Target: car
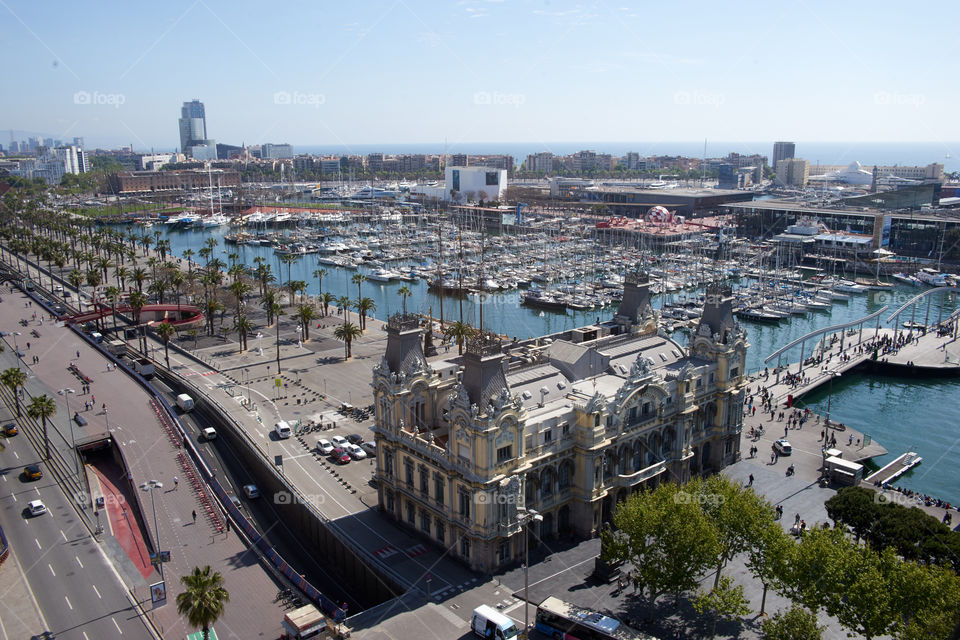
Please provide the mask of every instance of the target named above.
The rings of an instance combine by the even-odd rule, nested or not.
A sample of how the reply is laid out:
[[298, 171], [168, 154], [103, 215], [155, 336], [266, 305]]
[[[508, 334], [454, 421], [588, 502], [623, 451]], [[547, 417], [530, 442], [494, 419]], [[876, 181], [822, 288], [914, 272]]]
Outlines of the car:
[[330, 455], [334, 448], [333, 444], [329, 440], [321, 438], [322, 439], [318, 439], [316, 446], [317, 450], [323, 455]]
[[334, 446], [341, 448], [345, 447], [345, 445], [350, 444], [348, 440], [342, 436], [332, 436], [331, 440]]
[[376, 443], [373, 441], [365, 441], [358, 446], [366, 452], [368, 456], [375, 457], [376, 455]]
[[202, 433], [204, 440], [209, 441], [216, 439], [217, 435], [215, 428], [211, 427], [207, 427], [202, 430]]
[[788, 440], [784, 438], [775, 441], [773, 445], [774, 450], [780, 455], [785, 456], [791, 455], [792, 451], [792, 447]]
[[248, 499], [255, 499], [260, 497], [260, 493], [258, 487], [254, 484], [248, 484], [243, 486], [244, 493]]
[[3, 435], [8, 436], [13, 436], [18, 434], [18, 429], [16, 423], [9, 423], [3, 426]]
[[62, 303], [58, 303], [51, 306], [52, 310], [57, 316], [64, 316], [67, 312], [67, 308]]
[[27, 508], [28, 512], [31, 517], [41, 515], [47, 512], [47, 510], [44, 504], [41, 500], [34, 500], [29, 502]]
[[230, 501], [238, 510], [242, 510], [242, 504], [238, 497], [233, 494], [229, 494], [228, 497]]
[[340, 447], [337, 447], [332, 450], [331, 455], [332, 459], [340, 464], [345, 464], [350, 463], [351, 459], [350, 455], [346, 451], [346, 450]]
[[356, 460], [366, 459], [366, 454], [363, 449], [358, 446], [354, 444], [348, 444], [344, 449], [350, 456], [352, 458]]
[[364, 440], [363, 436], [359, 434], [353, 433], [355, 434], [349, 434], [346, 438], [349, 443], [356, 445], [360, 445]]
[[26, 466], [23, 471], [23, 474], [26, 480], [37, 480], [42, 478], [43, 474], [40, 466], [35, 464], [31, 464]]

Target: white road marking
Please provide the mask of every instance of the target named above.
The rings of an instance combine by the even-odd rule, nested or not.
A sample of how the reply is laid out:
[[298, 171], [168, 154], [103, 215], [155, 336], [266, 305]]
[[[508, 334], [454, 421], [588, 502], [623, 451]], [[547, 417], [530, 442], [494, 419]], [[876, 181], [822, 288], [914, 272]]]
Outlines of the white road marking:
[[67, 596], [64, 596], [64, 598], [70, 610], [73, 610], [72, 604], [70, 602]]
[[122, 630], [119, 626], [116, 621], [112, 616], [111, 619], [111, 620], [114, 624], [119, 634], [123, 634]]
[[75, 558], [77, 562], [81, 569], [85, 568], [83, 566], [83, 565], [78, 556], [75, 555]]
[[39, 550], [42, 550], [42, 547], [39, 542], [38, 539], [35, 538], [35, 542], [38, 547]]
[[53, 577], [56, 577], [56, 574], [51, 564], [48, 563], [48, 567]]
[[85, 640], [89, 640], [89, 638], [86, 633], [85, 630], [82, 634]]
[[592, 562], [594, 561], [593, 557], [588, 559], [567, 567], [561, 570], [542, 579], [530, 584], [529, 586], [534, 586], [552, 578], [577, 567], [588, 562]]
[[16, 494], [14, 493], [10, 495], [12, 496], [14, 502], [18, 501], [17, 500]]
[[95, 585], [91, 584], [92, 587], [99, 599], [102, 599], [102, 597]]
[[14, 453], [15, 457], [19, 460], [19, 455], [15, 450]]
[[36, 487], [34, 487], [34, 491], [35, 491], [38, 497], [41, 496], [41, 495], [38, 488]]
[[61, 535], [66, 543], [70, 541], [68, 539], [62, 530], [60, 530]]

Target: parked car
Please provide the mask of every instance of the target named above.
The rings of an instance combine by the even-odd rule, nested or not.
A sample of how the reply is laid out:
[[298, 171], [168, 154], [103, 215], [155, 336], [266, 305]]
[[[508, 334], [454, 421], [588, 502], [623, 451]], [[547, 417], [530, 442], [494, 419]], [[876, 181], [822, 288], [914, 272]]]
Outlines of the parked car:
[[363, 436], [359, 434], [353, 433], [355, 434], [349, 434], [346, 438], [349, 443], [356, 445], [360, 445], [364, 440]]
[[787, 439], [779, 439], [774, 442], [773, 446], [775, 451], [780, 455], [785, 456], [789, 456], [792, 452], [792, 448], [790, 444]]
[[26, 480], [37, 480], [42, 478], [43, 474], [40, 466], [35, 464], [31, 464], [26, 466], [23, 471], [23, 474]]
[[334, 446], [342, 448], [350, 442], [342, 436], [332, 436], [331, 440]]
[[9, 423], [3, 426], [3, 435], [8, 436], [13, 436], [18, 434], [18, 429], [16, 423]]
[[333, 444], [329, 440], [321, 438], [322, 439], [318, 439], [316, 447], [319, 452], [323, 455], [330, 455], [334, 448]]
[[248, 484], [243, 486], [243, 490], [245, 494], [248, 499], [255, 499], [260, 497], [260, 493], [258, 487], [254, 484]]
[[340, 464], [346, 464], [351, 461], [351, 457], [342, 447], [337, 447], [332, 450], [331, 454], [331, 458]]
[[357, 445], [353, 444], [349, 444], [343, 449], [349, 454], [351, 458], [357, 460], [366, 459], [366, 452]]
[[236, 495], [230, 494], [229, 493], [228, 497], [230, 501], [238, 510], [242, 510], [242, 503]]
[[28, 503], [28, 512], [31, 517], [41, 515], [47, 512], [47, 510], [44, 504], [41, 500], [33, 500]]
[[366, 452], [368, 456], [372, 457], [376, 457], [376, 443], [373, 441], [365, 441], [358, 446]]

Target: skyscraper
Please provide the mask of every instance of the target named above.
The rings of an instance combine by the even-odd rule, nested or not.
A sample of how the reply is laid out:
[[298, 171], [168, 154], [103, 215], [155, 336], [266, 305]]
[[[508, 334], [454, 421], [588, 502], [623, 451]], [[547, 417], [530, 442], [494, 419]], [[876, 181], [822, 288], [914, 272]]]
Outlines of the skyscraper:
[[204, 104], [196, 99], [190, 102], [183, 103], [179, 125], [181, 152], [198, 159], [216, 159], [216, 141], [207, 138], [205, 111]]
[[795, 156], [795, 142], [778, 141], [774, 143], [772, 158], [772, 167], [776, 168], [778, 161], [786, 159], [793, 159]]

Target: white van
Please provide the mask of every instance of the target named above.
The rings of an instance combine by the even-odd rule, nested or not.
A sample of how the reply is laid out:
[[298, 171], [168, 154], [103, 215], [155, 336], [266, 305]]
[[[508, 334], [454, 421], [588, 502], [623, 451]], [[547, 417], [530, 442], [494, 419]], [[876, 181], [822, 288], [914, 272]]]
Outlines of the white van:
[[183, 412], [187, 412], [191, 411], [194, 407], [194, 401], [190, 395], [186, 394], [180, 394], [176, 396], [176, 404]]
[[287, 422], [280, 420], [275, 425], [275, 433], [279, 439], [284, 439], [292, 437], [292, 430]]
[[471, 621], [471, 628], [476, 636], [493, 640], [511, 640], [518, 637], [519, 632], [513, 620], [487, 605], [481, 605], [474, 610]]
[[210, 441], [216, 439], [217, 435], [216, 430], [212, 427], [207, 427], [202, 430], [202, 433], [205, 440]]

